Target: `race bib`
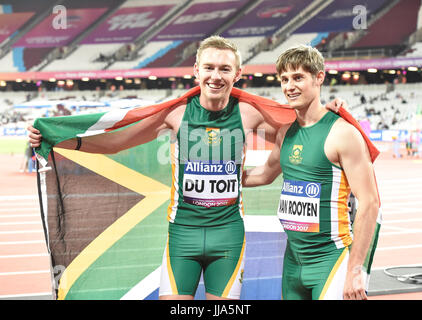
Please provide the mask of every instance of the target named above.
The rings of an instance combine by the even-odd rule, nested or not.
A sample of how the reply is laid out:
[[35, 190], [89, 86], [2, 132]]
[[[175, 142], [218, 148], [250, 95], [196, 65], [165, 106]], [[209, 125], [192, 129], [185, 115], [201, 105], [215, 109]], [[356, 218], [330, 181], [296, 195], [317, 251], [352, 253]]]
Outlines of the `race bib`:
[[238, 198], [238, 188], [237, 167], [234, 161], [222, 161], [219, 163], [193, 162], [185, 163], [183, 183], [183, 192], [184, 202], [199, 206], [208, 207], [227, 206], [235, 204]]
[[288, 180], [284, 180], [278, 210], [278, 217], [285, 230], [289, 230], [303, 232], [319, 232], [320, 201], [321, 191], [321, 184], [312, 182]]

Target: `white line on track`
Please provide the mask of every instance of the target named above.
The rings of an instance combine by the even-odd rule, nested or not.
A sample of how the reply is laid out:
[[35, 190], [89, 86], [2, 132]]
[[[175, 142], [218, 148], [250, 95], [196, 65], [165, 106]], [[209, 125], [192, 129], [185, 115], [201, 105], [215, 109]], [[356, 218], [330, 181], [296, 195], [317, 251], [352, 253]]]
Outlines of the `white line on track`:
[[383, 236], [388, 236], [404, 234], [406, 235], [409, 234], [415, 234], [422, 233], [422, 230], [407, 230], [409, 229], [401, 231], [383, 232], [381, 230], [380, 235], [380, 236], [385, 237]]
[[32, 271], [28, 271], [10, 272], [0, 272], [0, 276], [6, 276], [17, 275], [34, 274], [50, 273], [52, 271], [50, 270], [34, 270]]
[[13, 207], [15, 208], [0, 208], [0, 212], [21, 211], [28, 211], [39, 212], [39, 208], [32, 207], [26, 208], [19, 208]]
[[[417, 264], [412, 264], [404, 265], [400, 265], [388, 266], [391, 267], [401, 268], [404, 267], [419, 267], [422, 265], [419, 263]], [[376, 268], [371, 268], [372, 271], [377, 270], [383, 270], [387, 267], [374, 267]]]
[[422, 248], [422, 244], [417, 244], [417, 245], [399, 246], [381, 247], [377, 247], [376, 251], [383, 251], [396, 250], [409, 249], [418, 248]]
[[397, 187], [397, 184], [407, 183], [411, 183], [420, 184], [421, 180], [420, 178], [408, 178], [404, 179], [384, 179], [380, 181], [379, 182], [380, 186], [382, 184], [388, 184], [394, 186], [395, 183]]
[[3, 218], [13, 218], [30, 217], [40, 217], [40, 215], [38, 214], [13, 214], [1, 215], [0, 213], [0, 219]]
[[3, 202], [0, 204], [0, 208], [15, 207], [39, 207], [39, 203], [34, 201], [29, 202], [27, 201], [21, 202], [23, 201], [18, 201], [20, 202]]
[[41, 257], [46, 257], [50, 255], [47, 253], [33, 253], [31, 254], [18, 254], [12, 255], [14, 254], [8, 255], [0, 255], [0, 259], [17, 258], [24, 258]]
[[422, 229], [418, 229], [418, 228], [413, 229], [410, 227], [402, 227], [391, 225], [383, 225], [382, 228], [384, 229], [404, 231], [418, 231], [416, 232], [422, 231]]
[[19, 234], [36, 233], [44, 233], [43, 229], [34, 229], [30, 230], [20, 230], [4, 231], [0, 231], [0, 235], [5, 234]]
[[0, 222], [0, 225], [5, 225], [3, 226], [10, 225], [31, 225], [29, 224], [39, 225], [40, 223], [40, 221], [24, 221], [22, 222]]
[[422, 209], [420, 208], [383, 208], [382, 214], [384, 215], [382, 216], [389, 215], [397, 215], [408, 214], [412, 214], [417, 213], [415, 214], [420, 214], [422, 213]]
[[52, 292], [40, 292], [36, 293], [27, 293], [23, 294], [5, 295], [0, 295], [0, 299], [12, 299], [29, 297], [32, 298], [46, 296], [52, 296]]
[[0, 201], [13, 201], [30, 200], [37, 200], [40, 198], [36, 195], [17, 195], [13, 196], [0, 196]]
[[8, 241], [0, 242], [0, 245], [18, 245], [31, 244], [44, 243], [45, 245], [45, 240], [31, 240], [29, 241]]
[[402, 223], [413, 222], [422, 221], [422, 218], [412, 218], [410, 219], [403, 219], [389, 220], [383, 221], [383, 226], [384, 224], [397, 223]]

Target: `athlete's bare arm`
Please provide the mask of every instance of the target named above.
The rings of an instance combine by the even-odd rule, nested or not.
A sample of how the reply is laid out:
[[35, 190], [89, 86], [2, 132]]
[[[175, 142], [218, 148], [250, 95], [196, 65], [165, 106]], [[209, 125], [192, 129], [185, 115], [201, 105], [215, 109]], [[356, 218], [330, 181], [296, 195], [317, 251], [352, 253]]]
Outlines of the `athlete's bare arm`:
[[350, 254], [348, 266], [348, 270], [343, 294], [345, 299], [367, 299], [365, 291], [364, 275], [362, 273], [362, 269], [375, 228], [379, 207], [379, 200], [374, 171], [367, 146], [363, 138], [356, 128], [342, 119], [339, 119], [334, 125], [326, 141], [325, 150], [328, 159], [335, 164], [339, 164], [343, 169], [352, 191], [359, 203], [354, 224], [354, 236], [353, 245]]
[[242, 177], [242, 183], [243, 187], [252, 187], [269, 184], [273, 182], [279, 175], [282, 171], [280, 164], [280, 152], [283, 140], [288, 127], [284, 126], [277, 132], [276, 141], [272, 150], [269, 157], [264, 165], [245, 170]]
[[[181, 107], [164, 110], [138, 123], [123, 130], [117, 131], [91, 136], [83, 137], [83, 141], [79, 150], [90, 153], [111, 154], [154, 140], [161, 133], [166, 130], [178, 131], [185, 107]], [[28, 126], [29, 136], [29, 141], [32, 147], [37, 147], [41, 144], [42, 136], [40, 132], [32, 126]], [[56, 147], [68, 149], [75, 149], [77, 143], [77, 139], [70, 139], [58, 143]]]

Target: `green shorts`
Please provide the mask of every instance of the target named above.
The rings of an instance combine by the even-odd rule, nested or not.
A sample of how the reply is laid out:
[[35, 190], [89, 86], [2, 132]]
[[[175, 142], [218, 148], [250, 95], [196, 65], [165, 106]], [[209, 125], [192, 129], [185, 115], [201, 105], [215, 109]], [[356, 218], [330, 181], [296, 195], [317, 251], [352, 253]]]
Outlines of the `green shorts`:
[[181, 225], [171, 223], [169, 224], [167, 245], [163, 257], [159, 295], [190, 295], [194, 296], [202, 273], [206, 292], [221, 297], [239, 299], [242, 284], [245, 252], [245, 233], [243, 219], [227, 224], [209, 227], [201, 227]]
[[292, 252], [288, 244], [284, 256], [282, 282], [282, 300], [343, 300], [343, 290], [346, 277], [348, 259], [349, 257], [349, 248], [338, 249], [320, 256], [316, 259], [308, 259]]

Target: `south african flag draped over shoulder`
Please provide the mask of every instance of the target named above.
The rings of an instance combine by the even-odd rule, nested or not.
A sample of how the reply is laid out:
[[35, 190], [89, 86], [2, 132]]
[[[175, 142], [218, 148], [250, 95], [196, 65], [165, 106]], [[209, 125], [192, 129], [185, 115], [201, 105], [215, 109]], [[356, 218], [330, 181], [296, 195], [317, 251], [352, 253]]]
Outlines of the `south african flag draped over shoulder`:
[[[38, 174], [40, 202], [48, 249], [51, 255], [53, 279], [59, 283], [54, 283], [58, 299], [156, 299], [160, 276], [159, 271], [166, 241], [168, 224], [165, 218], [169, 202], [171, 183], [170, 136], [162, 136], [148, 143], [112, 155], [92, 154], [78, 151], [52, 148], [60, 142], [72, 138], [100, 134], [124, 128], [155, 114], [164, 109], [186, 104], [188, 98], [200, 94], [200, 87], [195, 87], [179, 98], [152, 106], [81, 115], [36, 119], [34, 126], [42, 133], [43, 138], [41, 146], [35, 150], [41, 167]], [[288, 124], [295, 120], [295, 112], [288, 106], [233, 88], [231, 95], [241, 101], [249, 103], [261, 112], [266, 120], [274, 125]], [[341, 107], [339, 114], [359, 129], [368, 145], [372, 161], [379, 155], [378, 151], [351, 115]], [[373, 256], [377, 242], [380, 223], [379, 219], [367, 261], [366, 267], [369, 274]]]

